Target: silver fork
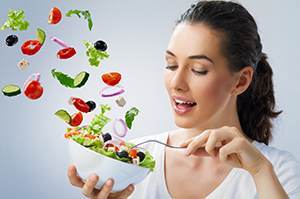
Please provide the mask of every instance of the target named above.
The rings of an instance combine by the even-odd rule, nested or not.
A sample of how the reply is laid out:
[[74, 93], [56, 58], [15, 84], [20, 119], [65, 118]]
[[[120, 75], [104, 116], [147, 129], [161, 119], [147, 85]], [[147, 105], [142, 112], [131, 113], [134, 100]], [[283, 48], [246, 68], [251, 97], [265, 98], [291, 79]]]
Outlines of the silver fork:
[[185, 147], [175, 146], [167, 144], [157, 140], [147, 140], [143, 142], [137, 144], [130, 148], [134, 148], [143, 144], [150, 142], [155, 142], [166, 146], [171, 148], [178, 149], [183, 149], [187, 147]]

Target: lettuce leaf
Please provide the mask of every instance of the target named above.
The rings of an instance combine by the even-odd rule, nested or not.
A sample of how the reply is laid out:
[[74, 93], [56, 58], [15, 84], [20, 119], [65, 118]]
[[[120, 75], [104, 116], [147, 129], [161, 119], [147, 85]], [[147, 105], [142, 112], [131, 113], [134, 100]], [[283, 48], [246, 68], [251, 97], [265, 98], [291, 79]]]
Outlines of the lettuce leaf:
[[126, 122], [128, 128], [131, 129], [133, 120], [134, 120], [135, 116], [137, 116], [139, 112], [139, 110], [135, 107], [132, 108], [126, 112], [125, 118]]
[[86, 48], [86, 55], [88, 56], [88, 60], [91, 67], [92, 66], [98, 67], [100, 63], [100, 61], [109, 57], [109, 54], [107, 52], [103, 51], [97, 50], [92, 43], [87, 41], [83, 41]]
[[66, 14], [67, 17], [71, 17], [71, 15], [77, 15], [80, 19], [81, 17], [82, 15], [86, 21], [87, 20], [88, 20], [88, 24], [89, 30], [92, 30], [93, 24], [90, 12], [87, 10], [78, 10], [74, 9], [76, 10], [69, 10]]
[[24, 20], [25, 16], [25, 12], [22, 10], [10, 10], [8, 13], [8, 19], [3, 25], [0, 29], [1, 30], [10, 29], [14, 31], [20, 30], [19, 31], [27, 30], [27, 29], [29, 26], [29, 22]]

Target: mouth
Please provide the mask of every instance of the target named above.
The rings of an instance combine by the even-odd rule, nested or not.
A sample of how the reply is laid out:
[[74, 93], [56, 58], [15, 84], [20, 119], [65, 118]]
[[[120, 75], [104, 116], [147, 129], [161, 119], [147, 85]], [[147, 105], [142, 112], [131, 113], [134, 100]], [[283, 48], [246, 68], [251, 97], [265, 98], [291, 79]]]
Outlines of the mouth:
[[173, 107], [176, 113], [181, 115], [189, 112], [198, 104], [195, 101], [187, 99], [188, 98], [180, 97], [172, 97], [173, 103]]

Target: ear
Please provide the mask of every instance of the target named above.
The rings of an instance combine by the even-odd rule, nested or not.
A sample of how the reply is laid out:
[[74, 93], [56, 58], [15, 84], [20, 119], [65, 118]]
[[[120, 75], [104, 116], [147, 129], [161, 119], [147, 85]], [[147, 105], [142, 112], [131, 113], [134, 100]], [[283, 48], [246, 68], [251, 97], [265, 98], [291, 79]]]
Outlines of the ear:
[[246, 66], [238, 72], [237, 73], [237, 80], [233, 89], [232, 93], [236, 95], [239, 95], [243, 93], [249, 86], [251, 84], [254, 73], [254, 70], [252, 66]]

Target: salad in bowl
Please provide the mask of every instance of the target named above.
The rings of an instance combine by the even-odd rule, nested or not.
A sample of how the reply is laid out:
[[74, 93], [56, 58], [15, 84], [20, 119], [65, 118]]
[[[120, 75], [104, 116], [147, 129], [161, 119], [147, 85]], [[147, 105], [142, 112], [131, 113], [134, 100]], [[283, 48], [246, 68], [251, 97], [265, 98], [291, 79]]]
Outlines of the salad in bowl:
[[[112, 120], [104, 114], [111, 109], [108, 105], [101, 105], [100, 110], [100, 114], [94, 116], [94, 117], [88, 125], [71, 127], [67, 128], [64, 137], [68, 139], [69, 149], [72, 163], [76, 166], [79, 175], [84, 182], [93, 173], [97, 174], [100, 177], [96, 187], [100, 189], [105, 182], [110, 178], [114, 179], [114, 185], [112, 191], [114, 192], [123, 190], [130, 184], [136, 184], [142, 181], [155, 167], [155, 160], [148, 151], [140, 147], [135, 147], [135, 143], [128, 142], [121, 139], [119, 134], [113, 129], [114, 134], [111, 132], [104, 132], [103, 127]], [[125, 132], [130, 125], [133, 119], [133, 112], [137, 115], [137, 108], [131, 108], [126, 114], [124, 124]], [[68, 120], [68, 115], [64, 114], [63, 110], [59, 110], [55, 114], [66, 121]], [[120, 119], [116, 121], [124, 121]], [[126, 136], [123, 133], [121, 136]]]

